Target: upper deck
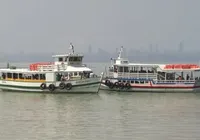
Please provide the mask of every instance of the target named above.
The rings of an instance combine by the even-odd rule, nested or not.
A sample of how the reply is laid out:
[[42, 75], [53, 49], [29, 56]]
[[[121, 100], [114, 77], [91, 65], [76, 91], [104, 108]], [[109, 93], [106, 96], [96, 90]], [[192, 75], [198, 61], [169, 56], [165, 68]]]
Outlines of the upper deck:
[[122, 47], [117, 58], [115, 59], [111, 59], [111, 67], [109, 67], [109, 72], [107, 73], [106, 74], [107, 77], [122, 78], [142, 78], [159, 79], [167, 79], [169, 80], [180, 77], [180, 76], [183, 77], [188, 74], [189, 76], [190, 74], [190, 79], [195, 79], [193, 78], [199, 77], [200, 66], [195, 64], [156, 64], [134, 63], [130, 63], [128, 59], [124, 57], [122, 57], [123, 47]]
[[113, 59], [112, 57], [111, 61], [111, 65], [110, 70], [121, 72], [128, 71], [144, 71], [146, 69], [147, 71], [151, 69], [151, 70], [153, 69], [157, 71], [165, 72], [182, 71], [200, 71], [200, 66], [195, 64], [157, 64], [139, 63], [130, 63], [128, 59], [129, 58], [122, 57], [123, 49], [123, 47], [122, 46], [119, 52], [118, 57]]

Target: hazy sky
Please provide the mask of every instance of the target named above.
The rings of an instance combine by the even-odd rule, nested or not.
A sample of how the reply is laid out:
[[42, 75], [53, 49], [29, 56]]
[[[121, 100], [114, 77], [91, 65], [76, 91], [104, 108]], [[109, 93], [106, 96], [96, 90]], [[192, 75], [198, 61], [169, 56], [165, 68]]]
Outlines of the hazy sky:
[[68, 51], [69, 43], [73, 42], [76, 50], [81, 51], [88, 48], [89, 44], [95, 48], [101, 48], [110, 51], [122, 45], [128, 48], [137, 48], [148, 49], [149, 44], [158, 44], [159, 49], [169, 48], [174, 49], [178, 48], [180, 41], [184, 40], [184, 46], [188, 48], [199, 48], [200, 44], [199, 40], [200, 36], [200, 0], [0, 0], [0, 52], [19, 52], [23, 50], [25, 52], [57, 52]]

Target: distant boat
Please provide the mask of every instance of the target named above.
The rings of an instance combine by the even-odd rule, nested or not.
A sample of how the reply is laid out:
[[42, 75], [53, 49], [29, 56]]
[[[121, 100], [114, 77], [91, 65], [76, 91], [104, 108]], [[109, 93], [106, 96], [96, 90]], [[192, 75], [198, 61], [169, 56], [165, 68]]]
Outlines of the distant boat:
[[200, 92], [200, 66], [199, 66], [195, 64], [155, 64], [133, 63], [129, 63], [129, 59], [122, 57], [123, 49], [123, 47], [121, 47], [118, 58], [114, 59], [111, 60], [111, 65], [106, 73], [107, 73], [102, 81], [101, 88], [99, 89], [106, 90], [122, 91], [141, 92]]
[[72, 53], [56, 55], [51, 56], [56, 60], [54, 62], [46, 63], [41, 63], [43, 62], [31, 64], [29, 68], [25, 68], [25, 69], [13, 67], [7, 65], [8, 68], [0, 69], [1, 76], [0, 79], [0, 89], [6, 91], [15, 91], [34, 92], [66, 93], [97, 93], [101, 84], [102, 76], [98, 76], [93, 73], [93, 71], [84, 64], [82, 62], [84, 56], [81, 54], [75, 54], [74, 49], [71, 44]]

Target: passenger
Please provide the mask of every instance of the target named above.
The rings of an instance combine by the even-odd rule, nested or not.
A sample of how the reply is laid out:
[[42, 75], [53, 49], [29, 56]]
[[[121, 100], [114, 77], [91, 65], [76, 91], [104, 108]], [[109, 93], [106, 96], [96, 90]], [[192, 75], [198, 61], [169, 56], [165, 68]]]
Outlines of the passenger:
[[189, 76], [188, 73], [186, 78], [188, 79], [186, 80], [189, 80]]
[[63, 74], [61, 77], [61, 81], [65, 81], [65, 78]]
[[83, 78], [83, 73], [80, 73], [81, 79]]

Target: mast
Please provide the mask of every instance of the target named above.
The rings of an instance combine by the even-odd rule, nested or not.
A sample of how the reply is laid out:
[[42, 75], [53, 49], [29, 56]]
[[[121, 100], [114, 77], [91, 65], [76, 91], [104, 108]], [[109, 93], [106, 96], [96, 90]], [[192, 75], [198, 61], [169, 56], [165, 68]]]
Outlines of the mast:
[[72, 54], [74, 54], [74, 47], [72, 43], [70, 43], [70, 48], [68, 48], [72, 50]]
[[118, 59], [121, 59], [122, 54], [123, 50], [123, 46], [121, 46], [118, 56]]

